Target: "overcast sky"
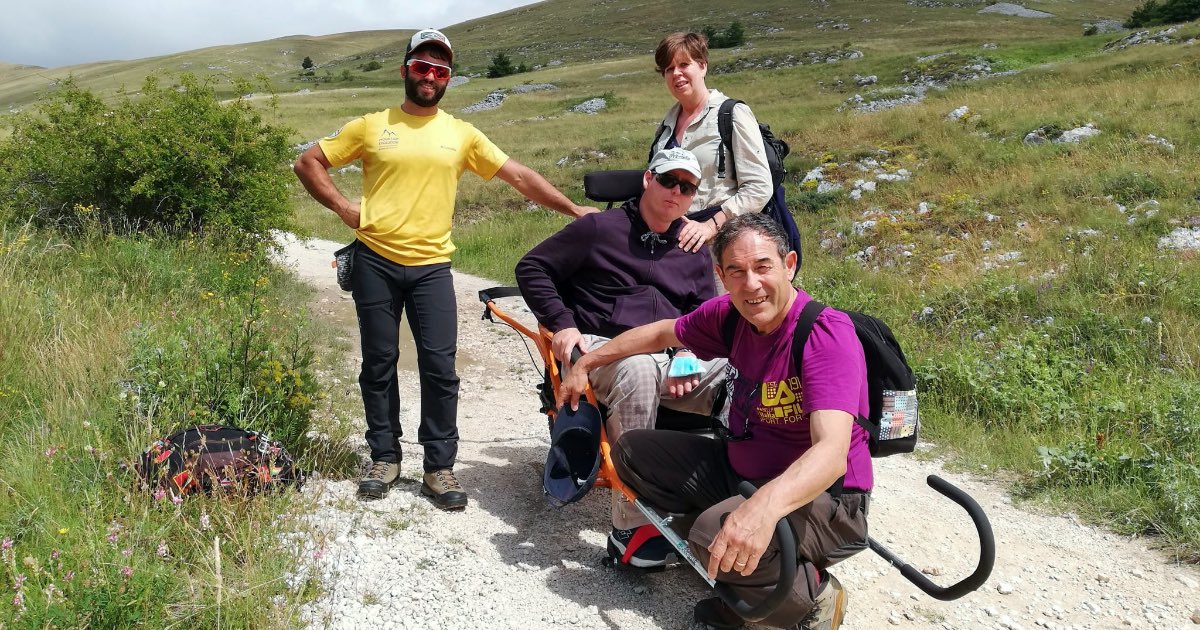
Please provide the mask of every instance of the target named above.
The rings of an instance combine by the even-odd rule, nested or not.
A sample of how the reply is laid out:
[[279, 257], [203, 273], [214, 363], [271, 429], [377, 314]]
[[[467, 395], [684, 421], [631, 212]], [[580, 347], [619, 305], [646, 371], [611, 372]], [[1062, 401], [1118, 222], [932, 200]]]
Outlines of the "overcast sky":
[[322, 35], [362, 30], [439, 28], [535, 2], [530, 0], [90, 0], [7, 0], [0, 26], [0, 62], [54, 67], [105, 60], [137, 59], [218, 45], [252, 42], [290, 35]]

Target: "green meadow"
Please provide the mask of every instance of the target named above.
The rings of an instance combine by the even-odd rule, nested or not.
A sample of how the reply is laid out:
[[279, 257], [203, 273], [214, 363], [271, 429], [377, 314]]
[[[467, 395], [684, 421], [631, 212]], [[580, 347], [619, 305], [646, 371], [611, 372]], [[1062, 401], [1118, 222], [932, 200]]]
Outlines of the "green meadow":
[[[1029, 4], [1056, 17], [1037, 20], [976, 12], [986, 4], [864, 1], [703, 3], [553, 0], [448, 27], [459, 75], [478, 75], [448, 90], [442, 108], [473, 123], [510, 154], [582, 203], [582, 177], [587, 171], [642, 167], [655, 126], [672, 102], [653, 66], [652, 47], [668, 31], [742, 23], [749, 43], [712, 52], [707, 84], [744, 101], [792, 147], [785, 188], [805, 242], [799, 285], [827, 303], [876, 315], [892, 326], [919, 378], [927, 452], [964, 470], [999, 472], [1024, 501], [1075, 513], [1125, 534], [1143, 535], [1184, 561], [1200, 559], [1200, 269], [1195, 242], [1200, 238], [1200, 23], [1184, 24], [1164, 43], [1108, 48], [1129, 32], [1084, 35], [1085, 23], [1125, 19], [1138, 3], [1089, 0]], [[354, 474], [348, 457], [302, 439], [308, 430], [343, 421], [315, 374], [340, 351], [318, 341], [320, 323], [304, 310], [308, 290], [228, 239], [115, 230], [83, 220], [72, 228], [29, 221], [35, 209], [8, 208], [0, 231], [0, 518], [0, 591], [28, 593], [21, 605], [0, 598], [0, 625], [262, 625], [260, 602], [271, 601], [282, 627], [294, 625], [290, 610], [321, 587], [278, 578], [296, 559], [273, 552], [291, 517], [285, 498], [155, 501], [124, 468], [155, 438], [192, 417], [269, 417], [267, 429], [293, 437], [304, 464], [335, 476]], [[297, 144], [316, 140], [356, 116], [401, 103], [400, 64], [406, 32], [380, 31], [320, 37], [298, 36], [132, 61], [39, 70], [0, 65], [0, 112], [28, 112], [65, 77], [109, 102], [138, 91], [147, 73], [186, 71], [213, 78], [219, 99], [246, 96], [234, 77], [258, 81], [248, 104]], [[456, 268], [507, 283], [520, 255], [566, 221], [528, 203], [506, 186], [467, 175], [461, 181], [456, 214]], [[335, 241], [351, 238], [339, 220], [291, 185], [284, 227]], [[213, 360], [244, 371], [247, 380], [205, 397]], [[496, 79], [482, 78], [490, 59], [500, 52], [537, 70]], [[1100, 132], [1077, 143], [1025, 142], [1039, 128], [1047, 139], [1090, 124]], [[858, 106], [920, 93], [923, 98], [897, 107], [859, 112]], [[496, 109], [461, 113], [498, 88], [508, 92]], [[358, 172], [333, 176], [347, 194], [359, 192]], [[569, 111], [592, 97], [606, 100], [596, 115]], [[278, 372], [292, 378], [287, 395], [269, 383]], [[312, 78], [300, 75], [305, 55], [317, 62]], [[553, 90], [516, 92], [526, 84], [552, 84]], [[81, 214], [95, 201], [80, 193]]]

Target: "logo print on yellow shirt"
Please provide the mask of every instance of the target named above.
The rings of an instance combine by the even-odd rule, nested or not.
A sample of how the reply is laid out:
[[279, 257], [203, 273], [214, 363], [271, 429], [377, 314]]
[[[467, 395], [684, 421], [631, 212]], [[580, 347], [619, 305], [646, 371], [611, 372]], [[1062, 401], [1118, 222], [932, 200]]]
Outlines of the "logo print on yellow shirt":
[[398, 148], [399, 140], [395, 133], [388, 129], [384, 129], [380, 135], [378, 142], [378, 148], [381, 150]]

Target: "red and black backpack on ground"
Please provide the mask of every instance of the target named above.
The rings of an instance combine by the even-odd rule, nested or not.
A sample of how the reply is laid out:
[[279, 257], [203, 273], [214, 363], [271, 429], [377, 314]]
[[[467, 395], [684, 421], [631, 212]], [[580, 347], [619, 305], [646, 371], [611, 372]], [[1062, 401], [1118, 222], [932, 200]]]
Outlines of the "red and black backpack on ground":
[[150, 488], [168, 490], [180, 496], [200, 492], [209, 493], [216, 489], [231, 490], [251, 494], [262, 490], [279, 489], [287, 485], [301, 486], [304, 479], [302, 472], [297, 469], [292, 456], [281, 443], [262, 433], [222, 425], [206, 425], [191, 427], [155, 442], [141, 456], [137, 465], [138, 473]]

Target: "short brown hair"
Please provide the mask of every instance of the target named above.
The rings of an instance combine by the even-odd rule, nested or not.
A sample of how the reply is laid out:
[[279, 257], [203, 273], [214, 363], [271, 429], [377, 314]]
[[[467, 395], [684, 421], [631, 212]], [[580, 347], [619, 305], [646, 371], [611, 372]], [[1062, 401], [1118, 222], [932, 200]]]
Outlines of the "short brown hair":
[[664, 37], [656, 47], [654, 56], [656, 65], [656, 71], [661, 75], [681, 51], [686, 54], [694, 61], [708, 65], [708, 40], [703, 34], [692, 32], [677, 32]]

